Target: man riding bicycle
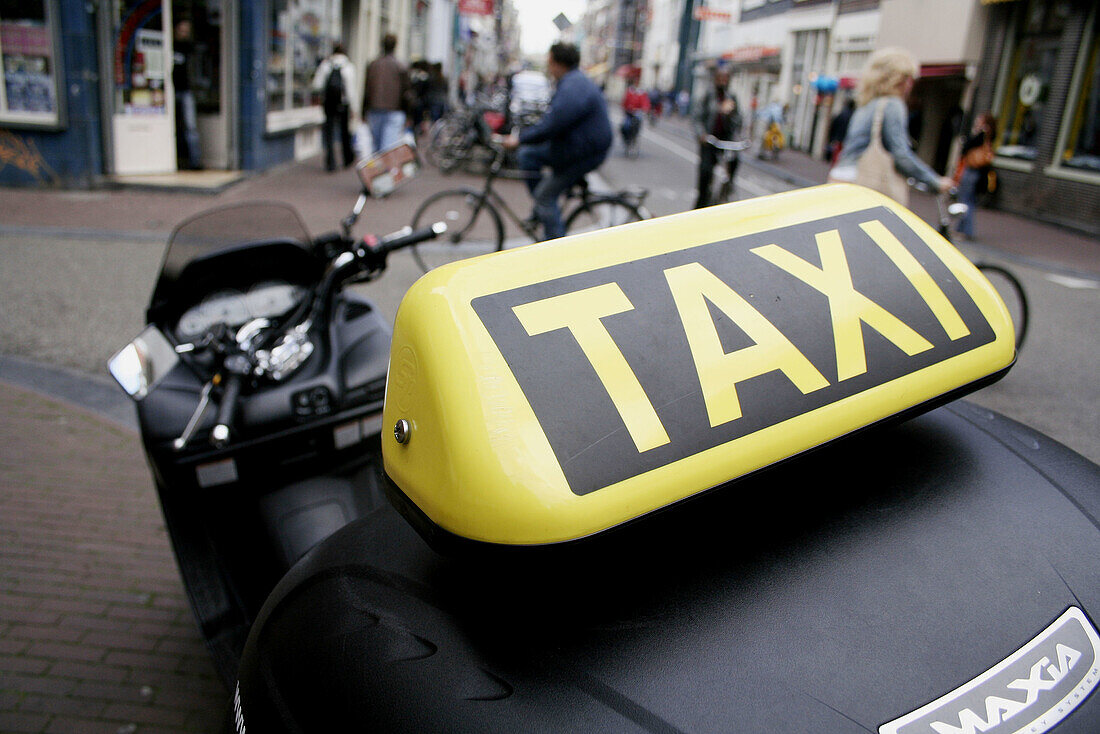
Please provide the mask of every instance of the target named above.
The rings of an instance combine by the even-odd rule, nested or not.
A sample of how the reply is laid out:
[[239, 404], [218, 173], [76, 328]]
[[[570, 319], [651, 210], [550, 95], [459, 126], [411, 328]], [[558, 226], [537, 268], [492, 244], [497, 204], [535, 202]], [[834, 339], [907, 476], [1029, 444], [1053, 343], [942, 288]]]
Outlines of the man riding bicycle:
[[[713, 84], [705, 93], [696, 111], [694, 125], [699, 144], [699, 164], [697, 186], [697, 196], [694, 208], [701, 208], [711, 205], [711, 189], [715, 166], [719, 159], [719, 151], [707, 142], [707, 137], [712, 136], [720, 140], [731, 140], [740, 134], [742, 118], [736, 98], [729, 89], [730, 75], [728, 69], [720, 67], [713, 72]], [[729, 180], [733, 182], [739, 162], [739, 157], [735, 154], [727, 161]]]
[[[604, 98], [598, 87], [578, 69], [580, 55], [576, 45], [556, 42], [550, 49], [547, 64], [548, 73], [556, 82], [556, 88], [545, 115], [539, 123], [503, 139], [504, 148], [513, 149], [519, 147], [518, 158], [519, 167], [528, 174], [527, 183], [534, 199], [534, 217], [541, 221], [545, 240], [564, 236], [564, 228], [558, 201], [561, 195], [602, 163], [611, 147], [613, 136]], [[552, 170], [548, 176], [539, 176], [542, 169], [547, 166]]]

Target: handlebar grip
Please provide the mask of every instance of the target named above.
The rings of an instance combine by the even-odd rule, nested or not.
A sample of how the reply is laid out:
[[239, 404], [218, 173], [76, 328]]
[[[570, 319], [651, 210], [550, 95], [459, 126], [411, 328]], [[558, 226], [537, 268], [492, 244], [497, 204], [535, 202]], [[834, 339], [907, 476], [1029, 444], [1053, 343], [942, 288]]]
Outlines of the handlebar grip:
[[437, 237], [446, 232], [447, 228], [446, 224], [442, 222], [437, 222], [431, 225], [409, 232], [402, 232], [396, 235], [382, 239], [372, 249], [374, 253], [382, 255]]
[[242, 381], [242, 377], [235, 373], [228, 373], [218, 409], [216, 424], [211, 432], [211, 444], [216, 448], [222, 448], [228, 443], [230, 436], [230, 429], [238, 404]]

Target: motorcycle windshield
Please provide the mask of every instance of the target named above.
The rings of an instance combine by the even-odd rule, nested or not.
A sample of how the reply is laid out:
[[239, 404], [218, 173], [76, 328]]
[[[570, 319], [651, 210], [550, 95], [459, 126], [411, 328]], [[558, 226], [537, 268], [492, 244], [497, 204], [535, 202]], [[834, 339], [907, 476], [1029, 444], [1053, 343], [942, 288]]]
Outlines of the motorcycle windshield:
[[[276, 202], [251, 202], [229, 205], [201, 213], [181, 223], [171, 234], [151, 301], [150, 310], [155, 311], [171, 302], [181, 277], [193, 263], [233, 252], [245, 252], [259, 246], [276, 246], [297, 261], [299, 255], [311, 259], [310, 252], [311, 237], [297, 212], [288, 205]], [[220, 259], [218, 267], [224, 277], [232, 274], [224, 272], [226, 267], [243, 270], [253, 267], [254, 260], [247, 257]], [[265, 251], [265, 259], [271, 255]]]

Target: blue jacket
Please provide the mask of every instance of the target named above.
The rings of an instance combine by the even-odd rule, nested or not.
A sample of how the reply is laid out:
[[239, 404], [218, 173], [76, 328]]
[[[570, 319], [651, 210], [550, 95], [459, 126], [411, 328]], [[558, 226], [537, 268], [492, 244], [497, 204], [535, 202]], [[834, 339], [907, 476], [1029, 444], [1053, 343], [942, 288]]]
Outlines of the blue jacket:
[[521, 131], [519, 139], [522, 144], [533, 144], [549, 142], [553, 168], [557, 170], [578, 162], [591, 159], [598, 165], [606, 155], [613, 142], [613, 134], [604, 98], [598, 87], [578, 69], [572, 69], [559, 80], [545, 116], [536, 124]]
[[878, 104], [885, 104], [881, 131], [883, 147], [893, 155], [896, 170], [904, 176], [914, 178], [926, 184], [935, 190], [939, 183], [940, 177], [933, 169], [917, 157], [910, 145], [908, 131], [908, 116], [905, 104], [898, 96], [882, 96], [855, 110], [850, 119], [841, 154], [836, 164], [837, 168], [855, 166], [863, 152], [869, 147], [875, 109]]

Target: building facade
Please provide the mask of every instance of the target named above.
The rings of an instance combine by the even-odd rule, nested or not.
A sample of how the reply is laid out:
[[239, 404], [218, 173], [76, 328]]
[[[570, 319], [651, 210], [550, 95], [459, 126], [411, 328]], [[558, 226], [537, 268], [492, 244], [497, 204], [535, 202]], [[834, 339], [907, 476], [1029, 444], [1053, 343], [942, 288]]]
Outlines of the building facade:
[[[255, 171], [311, 155], [320, 149], [319, 125], [324, 116], [311, 88], [312, 72], [337, 41], [343, 41], [361, 76], [367, 62], [379, 53], [381, 35], [391, 31], [399, 37], [397, 55], [407, 61], [414, 49], [426, 49], [431, 24], [428, 3], [418, 0], [131, 0], [91, 4], [75, 0], [28, 0], [3, 4], [0, 27], [4, 80], [0, 103], [0, 184], [87, 187], [122, 176], [175, 172], [180, 167], [177, 154], [177, 109], [173, 69], [184, 68], [195, 103], [202, 166], [209, 169]], [[442, 22], [453, 22], [454, 6], [449, 0], [434, 0], [452, 12]]]
[[994, 165], [999, 177], [998, 206], [1100, 236], [1100, 9], [1093, 0], [1017, 0], [988, 4], [988, 24], [972, 109], [993, 111], [998, 123]]

